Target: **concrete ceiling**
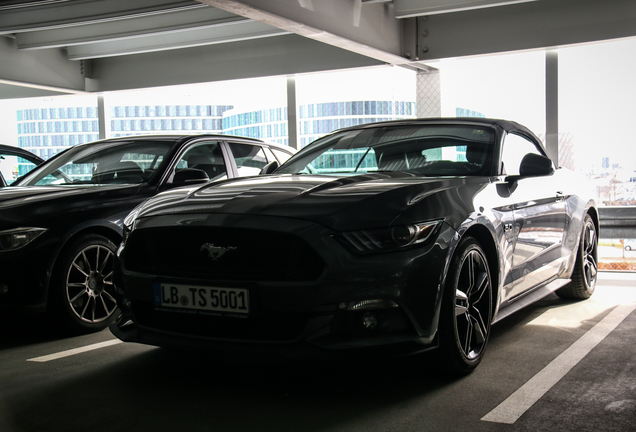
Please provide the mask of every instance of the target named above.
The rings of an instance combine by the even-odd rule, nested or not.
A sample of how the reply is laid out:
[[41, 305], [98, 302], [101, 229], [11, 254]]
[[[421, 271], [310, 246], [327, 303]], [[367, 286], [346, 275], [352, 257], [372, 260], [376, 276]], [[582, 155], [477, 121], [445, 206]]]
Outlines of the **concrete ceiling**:
[[283, 75], [389, 64], [403, 67], [429, 69], [429, 63], [437, 59], [521, 50], [551, 48], [573, 44], [636, 36], [636, 0], [240, 0], [10, 0], [0, 2], [0, 99], [90, 93], [264, 76]]

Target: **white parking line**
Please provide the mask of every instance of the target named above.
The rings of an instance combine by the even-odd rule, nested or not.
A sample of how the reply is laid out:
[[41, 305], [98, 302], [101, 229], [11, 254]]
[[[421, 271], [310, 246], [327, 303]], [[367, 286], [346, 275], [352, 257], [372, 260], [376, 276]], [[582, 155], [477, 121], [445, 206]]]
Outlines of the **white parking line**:
[[90, 345], [61, 352], [44, 356], [29, 359], [26, 361], [39, 362], [46, 362], [73, 355], [102, 348], [120, 343], [122, 343], [122, 341], [118, 339], [107, 341]]
[[631, 313], [636, 309], [636, 303], [618, 306], [598, 323], [549, 364], [503, 402], [481, 419], [483, 421], [512, 424], [522, 415], [563, 377], [599, 343], [608, 335]]

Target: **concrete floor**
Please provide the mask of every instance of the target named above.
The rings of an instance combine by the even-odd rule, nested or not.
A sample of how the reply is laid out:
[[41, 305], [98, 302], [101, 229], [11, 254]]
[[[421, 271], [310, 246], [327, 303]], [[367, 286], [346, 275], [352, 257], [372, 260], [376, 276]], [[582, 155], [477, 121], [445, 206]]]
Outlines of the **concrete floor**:
[[566, 302], [553, 295], [495, 325], [485, 359], [474, 373], [458, 380], [441, 375], [430, 357], [333, 363], [291, 362], [218, 361], [206, 354], [176, 352], [142, 345], [118, 343], [108, 331], [68, 339], [34, 318], [5, 313], [0, 319], [0, 430], [4, 432], [59, 431], [350, 431], [632, 431], [636, 422], [636, 273], [601, 272], [595, 296], [583, 302]]

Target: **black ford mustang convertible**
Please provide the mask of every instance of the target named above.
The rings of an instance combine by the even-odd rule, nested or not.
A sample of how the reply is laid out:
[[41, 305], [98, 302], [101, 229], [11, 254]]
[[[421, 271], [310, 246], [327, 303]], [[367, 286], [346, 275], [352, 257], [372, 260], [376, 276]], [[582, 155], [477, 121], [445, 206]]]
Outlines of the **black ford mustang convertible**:
[[280, 167], [266, 166], [264, 175], [172, 190], [158, 195], [136, 208], [125, 220], [125, 238], [118, 251], [115, 280], [122, 317], [109, 328], [121, 340], [170, 347], [285, 354], [290, 352], [405, 355], [436, 348], [455, 372], [467, 373], [476, 367], [484, 355], [492, 323], [553, 292], [564, 298], [587, 299], [594, 291], [597, 272], [598, 212], [582, 181], [572, 172], [554, 166], [539, 140], [530, 130], [514, 122], [488, 119], [427, 119], [376, 123], [339, 130], [305, 147]]

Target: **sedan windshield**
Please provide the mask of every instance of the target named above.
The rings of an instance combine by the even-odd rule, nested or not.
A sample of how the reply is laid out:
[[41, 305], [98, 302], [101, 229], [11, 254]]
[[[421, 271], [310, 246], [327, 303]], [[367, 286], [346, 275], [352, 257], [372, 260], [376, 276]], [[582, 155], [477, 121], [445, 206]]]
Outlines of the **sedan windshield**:
[[280, 168], [276, 173], [299, 174], [363, 174], [373, 172], [404, 171], [419, 175], [442, 176], [489, 175], [492, 170], [492, 160], [495, 138], [494, 130], [486, 127], [426, 124], [413, 126], [369, 128], [339, 132], [316, 141], [299, 152]]
[[50, 185], [72, 185], [85, 184], [92, 185], [115, 184], [132, 184], [145, 182], [154, 173], [164, 159], [170, 148], [171, 144], [167, 142], [115, 142], [86, 145], [81, 145], [70, 149], [37, 168], [19, 182], [19, 186]]

